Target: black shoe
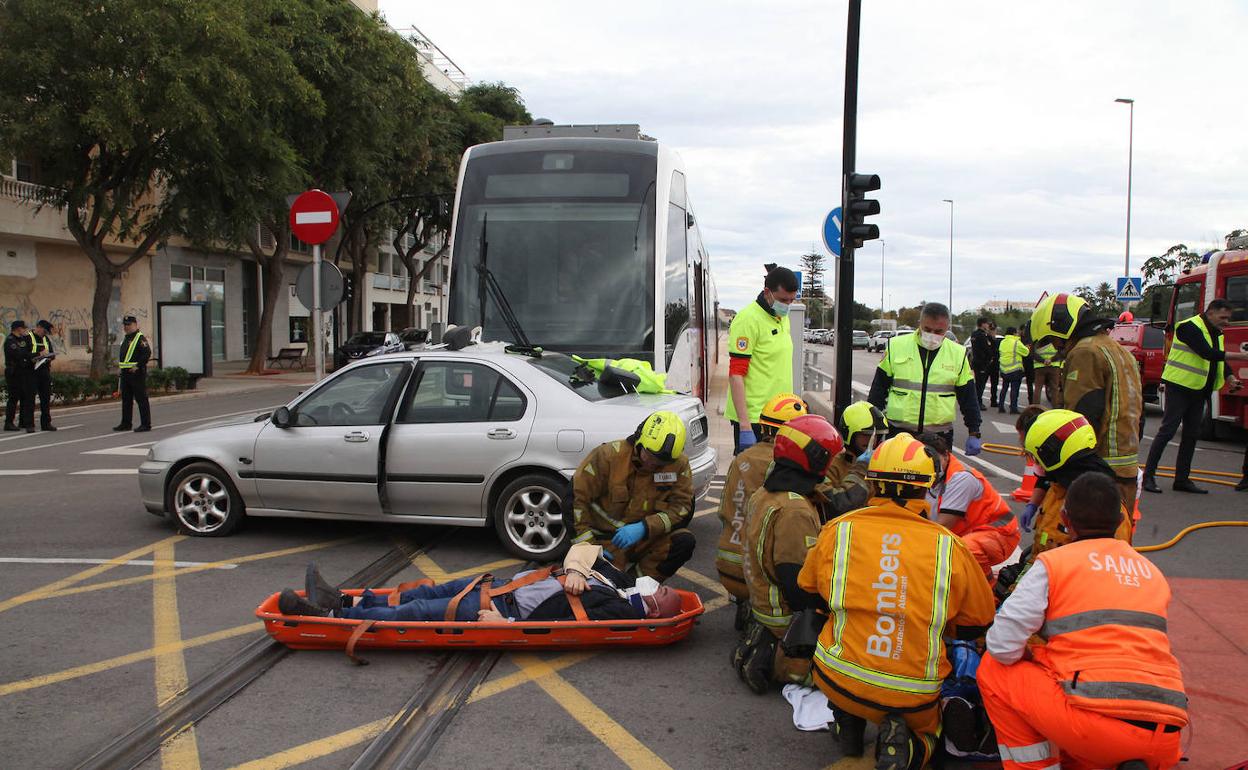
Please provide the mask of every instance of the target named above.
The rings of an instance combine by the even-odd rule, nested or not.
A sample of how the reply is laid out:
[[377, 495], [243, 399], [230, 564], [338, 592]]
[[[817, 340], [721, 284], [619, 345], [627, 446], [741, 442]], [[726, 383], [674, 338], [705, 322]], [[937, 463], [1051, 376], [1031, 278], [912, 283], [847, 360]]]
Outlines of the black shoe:
[[314, 563], [309, 563], [305, 575], [305, 589], [307, 600], [313, 604], [328, 610], [336, 609], [349, 606], [351, 601], [349, 596], [339, 591], [322, 577]]
[[1248, 491], [1248, 474], [1246, 474], [1244, 478], [1234, 487], [1235, 491]]
[[1145, 476], [1142, 481], [1142, 489], [1147, 492], [1157, 494], [1162, 494], [1163, 492], [1153, 476]]
[[53, 432], [57, 431], [57, 428], [51, 425], [46, 425], [41, 427], [41, 430], [47, 432]]
[[999, 407], [998, 410], [998, 412], [1002, 414], [1006, 413], [1006, 409], [1003, 407]]
[[331, 615], [331, 610], [313, 604], [297, 594], [293, 589], [284, 589], [279, 596], [278, 608], [281, 614], [294, 616], [298, 615], [324, 617]]
[[833, 707], [834, 721], [831, 727], [843, 758], [848, 757], [861, 757], [865, 752], [865, 739], [866, 719]]
[[17, 426], [12, 423], [5, 422], [3, 428], [3, 430], [7, 432], [15, 432], [20, 430]]
[[942, 709], [942, 733], [957, 750], [965, 754], [979, 749], [979, 742], [977, 738], [978, 726], [975, 712], [973, 706], [964, 698], [952, 697], [947, 699]]
[[141, 425], [135, 428], [134, 428], [133, 432], [139, 433], [146, 432], [150, 432], [152, 428], [150, 425]]
[[1144, 760], [1128, 760], [1128, 761], [1121, 763], [1117, 766], [1117, 770], [1147, 770], [1148, 766]]
[[1009, 411], [1010, 414], [1015, 415], [1021, 414], [1021, 411], [1017, 408], [1012, 407]]
[[1209, 491], [1198, 486], [1189, 480], [1175, 481], [1171, 489], [1176, 491], [1197, 494], [1207, 494]]
[[128, 431], [132, 430], [132, 426], [128, 424], [121, 424], [111, 429], [115, 432]]
[[752, 648], [743, 662], [741, 673], [743, 679], [747, 685], [755, 694], [762, 695], [767, 693], [770, 688], [774, 664], [777, 640], [770, 631], [763, 629], [760, 642]]
[[901, 716], [895, 713], [888, 713], [880, 725], [880, 730], [877, 738], [875, 770], [906, 770], [910, 767], [912, 751], [914, 747], [913, 734]]
[[24, 428], [25, 432], [29, 434], [37, 432], [33, 426], [29, 426]]

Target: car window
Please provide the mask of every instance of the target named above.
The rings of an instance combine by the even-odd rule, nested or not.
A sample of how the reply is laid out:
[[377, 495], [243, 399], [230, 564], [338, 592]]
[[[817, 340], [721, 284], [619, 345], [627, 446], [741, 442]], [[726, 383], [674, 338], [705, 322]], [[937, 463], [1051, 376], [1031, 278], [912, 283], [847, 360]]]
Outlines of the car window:
[[386, 422], [383, 412], [397, 384], [403, 380], [402, 376], [406, 365], [399, 362], [353, 368], [329, 380], [297, 405], [292, 420], [293, 427], [330, 426], [355, 426], [380, 425]]
[[1143, 326], [1143, 348], [1160, 350], [1164, 347], [1165, 339], [1165, 334], [1163, 329], [1151, 326]]
[[422, 365], [417, 384], [410, 392], [410, 397], [400, 414], [399, 422], [411, 424], [513, 421], [521, 418], [525, 410], [525, 400], [517, 388], [495, 370], [483, 365], [465, 362], [443, 362], [433, 361]]
[[595, 385], [593, 380], [578, 376], [577, 372], [579, 365], [569, 357], [561, 354], [545, 353], [539, 358], [529, 359], [528, 362], [537, 369], [588, 401], [600, 401], [606, 398]]
[[1237, 276], [1228, 278], [1225, 285], [1225, 298], [1233, 305], [1232, 323], [1248, 322], [1248, 276]]
[[369, 345], [376, 346], [385, 344], [386, 340], [386, 334], [377, 332], [361, 332], [351, 336], [348, 340], [346, 344], [353, 345]]
[[1204, 288], [1203, 280], [1182, 284], [1175, 290], [1173, 323], [1177, 324], [1182, 321], [1195, 315], [1201, 310], [1201, 298]]

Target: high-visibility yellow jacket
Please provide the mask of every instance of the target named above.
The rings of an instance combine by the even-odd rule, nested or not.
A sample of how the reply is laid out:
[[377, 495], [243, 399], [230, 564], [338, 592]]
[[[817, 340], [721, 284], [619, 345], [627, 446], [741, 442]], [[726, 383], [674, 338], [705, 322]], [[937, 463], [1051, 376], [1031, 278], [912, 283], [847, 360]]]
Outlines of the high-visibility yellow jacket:
[[999, 349], [999, 370], [1002, 375], [1019, 371], [1024, 368], [1023, 360], [1029, 353], [1028, 347], [1023, 344], [1017, 335], [1006, 335], [1001, 341]]
[[1219, 334], [1216, 348], [1210, 331], [1204, 321], [1203, 316], [1198, 314], [1179, 323], [1176, 327], [1176, 334], [1172, 341], [1162, 376], [1163, 381], [1176, 384], [1194, 390], [1202, 390], [1209, 380], [1209, 370], [1211, 365], [1215, 367], [1214, 391], [1221, 390], [1225, 381], [1225, 368], [1222, 362], [1211, 362], [1194, 351], [1178, 337], [1177, 330], [1184, 324], [1191, 324], [1199, 329], [1209, 347], [1224, 352], [1225, 348], [1225, 337]]
[[925, 369], [920, 352], [918, 332], [895, 336], [889, 340], [884, 357], [877, 367], [892, 379], [885, 407], [885, 412], [890, 428], [915, 433], [922, 431], [941, 432], [952, 431], [957, 407], [956, 389], [973, 381], [973, 374], [964, 348], [951, 340], [944, 340], [930, 366]]
[[928, 506], [923, 501], [910, 501], [905, 508], [886, 498], [871, 498], [868, 507], [846, 514], [824, 526], [798, 577], [801, 589], [825, 597], [830, 615], [821, 632], [815, 656], [815, 680], [825, 693], [834, 693], [879, 710], [922, 708], [939, 700], [941, 684], [951, 668], [943, 640], [950, 626], [987, 626], [994, 616], [994, 598], [982, 571], [965, 545], [944, 526], [924, 518]]

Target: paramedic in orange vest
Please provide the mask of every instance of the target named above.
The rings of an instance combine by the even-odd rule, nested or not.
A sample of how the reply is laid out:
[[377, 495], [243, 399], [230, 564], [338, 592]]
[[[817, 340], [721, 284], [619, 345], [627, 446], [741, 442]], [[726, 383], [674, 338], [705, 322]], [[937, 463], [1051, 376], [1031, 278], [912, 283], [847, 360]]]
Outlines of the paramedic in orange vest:
[[[1188, 724], [1187, 702], [1178, 662], [1172, 654], [1166, 630], [1170, 589], [1159, 569], [1125, 542], [1111, 535], [1120, 522], [1120, 497], [1116, 483], [1103, 473], [1086, 473], [1069, 486], [1063, 518], [1075, 541], [1041, 554], [1001, 608], [987, 636], [987, 650], [976, 675], [984, 704], [994, 726], [1005, 770], [1042, 770], [1046, 768], [1173, 768], [1180, 761], [1180, 729]], [[1033, 634], [1045, 640], [1041, 645], [1028, 646]]]
[[927, 500], [931, 510], [931, 518], [946, 527], [961, 539], [980, 565], [989, 581], [993, 579], [992, 568], [1009, 557], [1020, 542], [1018, 523], [1008, 504], [979, 470], [964, 465], [950, 451], [942, 436], [932, 433], [925, 433], [918, 438], [939, 455], [945, 474], [928, 493]]
[[843, 756], [862, 756], [866, 721], [881, 723], [877, 744], [878, 770], [920, 769], [930, 761], [940, 729], [940, 694], [942, 683], [951, 670], [943, 637], [977, 637], [993, 619], [994, 598], [977, 562], [965, 545], [944, 527], [927, 519], [926, 493], [941, 474], [938, 456], [911, 435], [904, 432], [878, 446], [868, 462], [867, 480], [874, 488], [868, 506], [841, 516], [825, 525], [798, 575], [798, 586], [816, 597], [829, 614], [818, 639], [814, 660], [814, 681], [825, 694], [835, 714], [834, 727]]

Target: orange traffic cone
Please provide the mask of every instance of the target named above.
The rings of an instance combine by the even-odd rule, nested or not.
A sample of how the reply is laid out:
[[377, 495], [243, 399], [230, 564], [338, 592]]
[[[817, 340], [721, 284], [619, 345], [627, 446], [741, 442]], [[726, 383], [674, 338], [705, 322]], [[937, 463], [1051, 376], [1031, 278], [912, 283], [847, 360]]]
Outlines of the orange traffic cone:
[[1027, 456], [1025, 472], [1021, 486], [1013, 491], [1011, 495], [1014, 500], [1022, 502], [1030, 501], [1036, 483], [1035, 466], [1030, 456]]

